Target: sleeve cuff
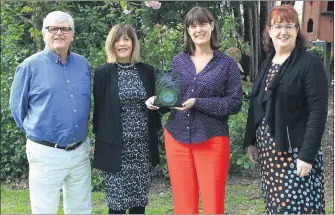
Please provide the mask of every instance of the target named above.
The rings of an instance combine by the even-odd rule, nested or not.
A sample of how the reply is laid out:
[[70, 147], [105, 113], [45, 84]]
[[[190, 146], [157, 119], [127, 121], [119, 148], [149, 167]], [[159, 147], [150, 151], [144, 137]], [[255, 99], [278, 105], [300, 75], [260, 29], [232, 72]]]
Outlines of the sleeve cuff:
[[299, 153], [298, 155], [298, 159], [299, 159], [309, 164], [313, 165], [313, 164], [315, 160], [316, 159], [311, 159], [311, 157], [303, 155]]

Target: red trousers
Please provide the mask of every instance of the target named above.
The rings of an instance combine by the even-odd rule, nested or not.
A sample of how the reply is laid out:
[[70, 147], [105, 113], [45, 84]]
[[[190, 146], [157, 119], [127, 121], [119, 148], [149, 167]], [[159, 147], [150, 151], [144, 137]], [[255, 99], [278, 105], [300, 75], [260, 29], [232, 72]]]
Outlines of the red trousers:
[[175, 214], [198, 214], [199, 212], [198, 206], [199, 202], [199, 187], [202, 201], [202, 214], [223, 214], [224, 212], [225, 186], [228, 173], [230, 157], [230, 148], [228, 136], [220, 136], [211, 138], [204, 142], [193, 144], [183, 144], [175, 140], [165, 128], [164, 132], [165, 136], [165, 143], [166, 155], [171, 183], [172, 189]]

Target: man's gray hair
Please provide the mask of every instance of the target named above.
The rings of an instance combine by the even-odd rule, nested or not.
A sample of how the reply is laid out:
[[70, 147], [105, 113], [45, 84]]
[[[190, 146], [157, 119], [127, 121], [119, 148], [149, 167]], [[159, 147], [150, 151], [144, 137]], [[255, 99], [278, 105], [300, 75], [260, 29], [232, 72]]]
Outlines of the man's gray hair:
[[42, 32], [43, 32], [47, 29], [44, 29], [49, 26], [53, 26], [56, 23], [58, 23], [66, 21], [68, 22], [74, 34], [75, 30], [74, 25], [74, 21], [71, 15], [67, 13], [60, 11], [52, 11], [54, 12], [50, 12], [45, 18], [43, 22]]

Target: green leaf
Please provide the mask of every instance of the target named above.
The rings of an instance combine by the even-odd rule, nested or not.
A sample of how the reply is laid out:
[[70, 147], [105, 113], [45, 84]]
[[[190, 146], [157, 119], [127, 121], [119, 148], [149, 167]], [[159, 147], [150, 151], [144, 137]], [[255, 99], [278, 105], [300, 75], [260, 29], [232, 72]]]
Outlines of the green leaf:
[[127, 1], [123, 0], [120, 0], [119, 2], [121, 7], [123, 11], [126, 10], [127, 10], [127, 4], [128, 6]]
[[249, 169], [251, 165], [249, 164], [251, 163], [244, 163], [244, 167], [245, 169]]

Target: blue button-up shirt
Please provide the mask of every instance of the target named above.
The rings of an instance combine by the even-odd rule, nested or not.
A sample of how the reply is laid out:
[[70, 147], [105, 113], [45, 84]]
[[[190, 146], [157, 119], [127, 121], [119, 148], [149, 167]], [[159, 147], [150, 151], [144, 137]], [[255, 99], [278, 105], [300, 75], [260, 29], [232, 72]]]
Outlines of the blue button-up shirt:
[[88, 125], [90, 110], [91, 76], [91, 71], [89, 63], [83, 56], [70, 52], [64, 65], [58, 56], [46, 48], [44, 50], [33, 55], [26, 59], [17, 68], [11, 90], [10, 101], [10, 108], [14, 119], [19, 128], [25, 132], [28, 137], [37, 140], [55, 143], [61, 146], [65, 146], [74, 142], [82, 141], [88, 136]]
[[189, 55], [185, 53], [181, 53], [174, 57], [171, 68], [173, 72], [179, 73], [182, 78], [181, 100], [184, 102], [191, 98], [195, 98], [195, 104], [191, 109], [184, 111], [172, 110], [167, 123], [166, 128], [169, 132], [178, 142], [185, 143], [197, 143], [205, 141], [212, 137], [219, 136], [229, 136], [227, 121], [230, 115], [238, 113], [242, 104], [242, 90], [240, 72], [238, 67], [234, 60], [230, 57], [217, 50], [216, 50], [213, 57], [203, 70], [197, 74], [193, 63]]

